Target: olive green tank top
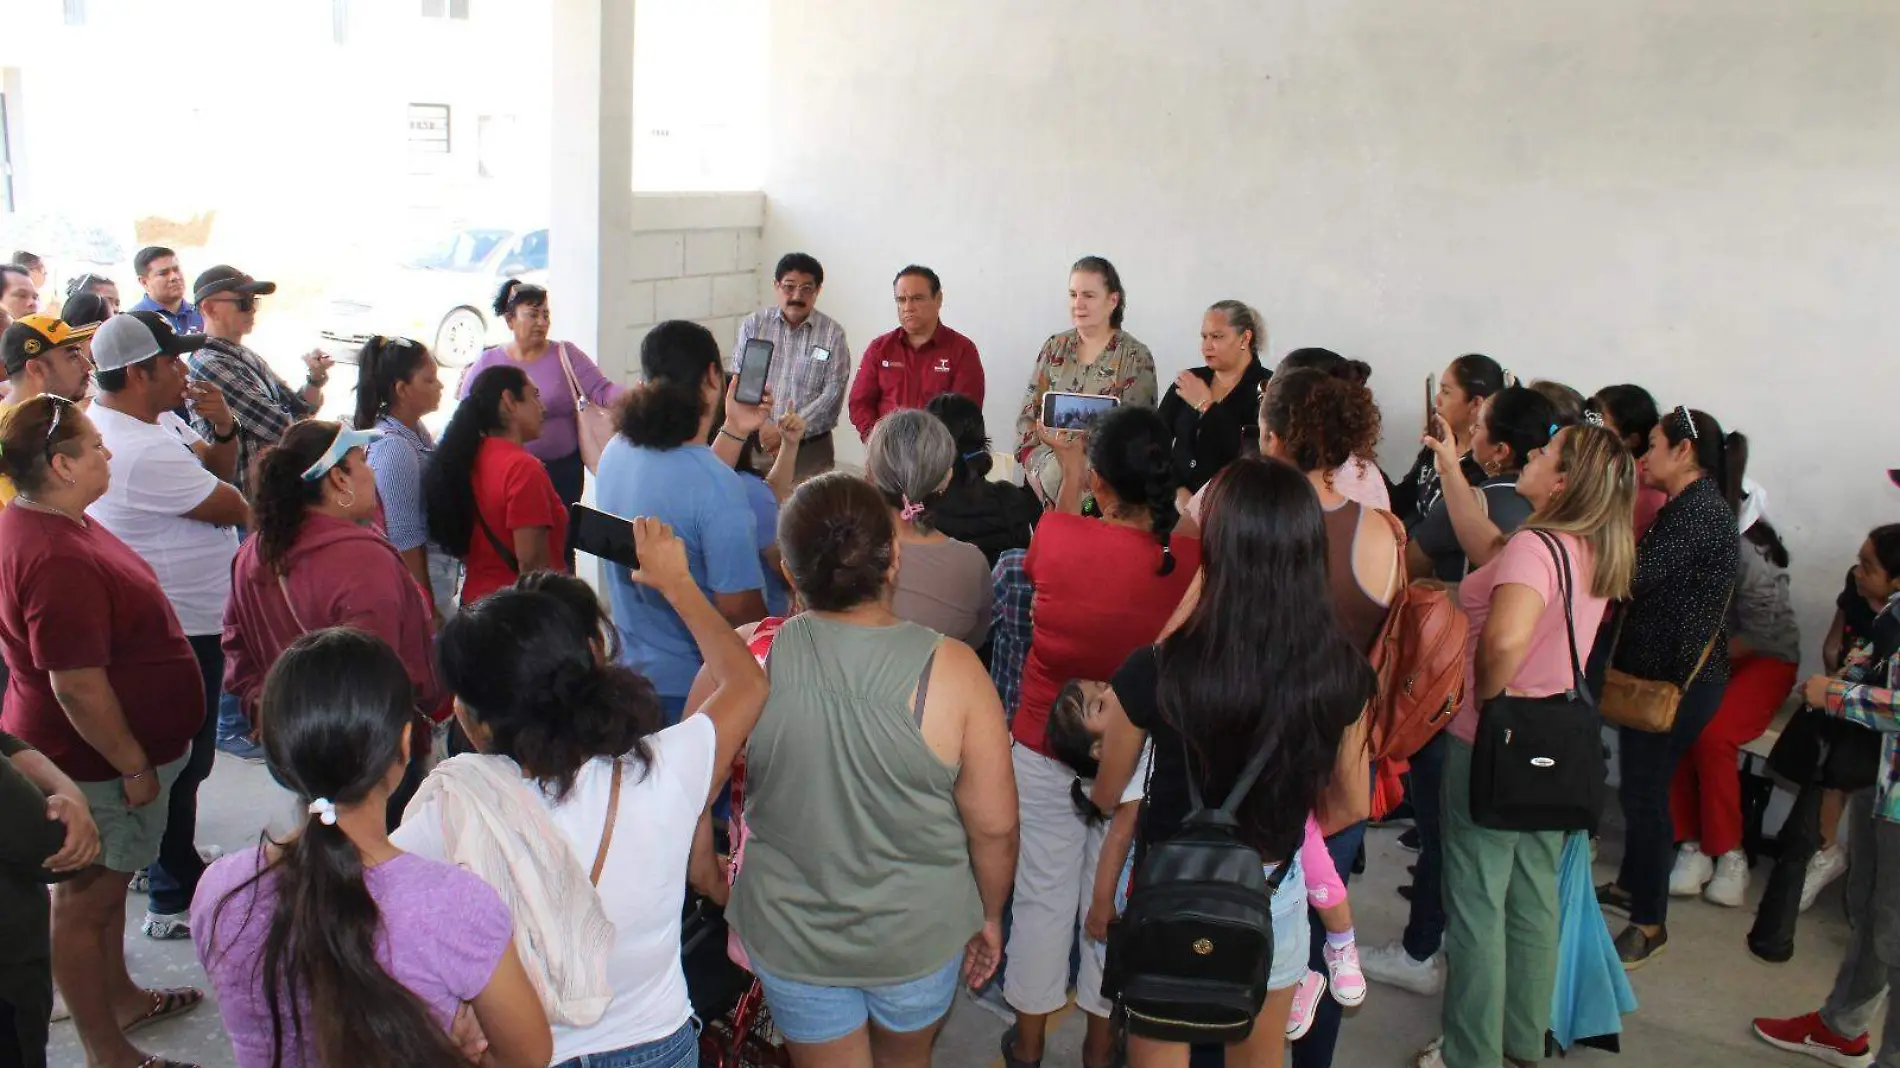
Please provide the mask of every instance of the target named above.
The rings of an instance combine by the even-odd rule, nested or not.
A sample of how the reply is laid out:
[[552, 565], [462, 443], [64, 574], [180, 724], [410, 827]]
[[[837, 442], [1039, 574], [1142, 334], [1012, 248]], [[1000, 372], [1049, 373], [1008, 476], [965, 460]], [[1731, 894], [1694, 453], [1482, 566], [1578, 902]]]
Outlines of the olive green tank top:
[[959, 769], [937, 759], [921, 735], [922, 682], [942, 636], [909, 622], [883, 627], [863, 627], [822, 619], [806, 612], [787, 621], [774, 640], [767, 664], [772, 693], [747, 747], [745, 815], [749, 837], [727, 915], [754, 961], [776, 977], [825, 985], [870, 986], [909, 982], [942, 968], [982, 925], [981, 907], [954, 792]]

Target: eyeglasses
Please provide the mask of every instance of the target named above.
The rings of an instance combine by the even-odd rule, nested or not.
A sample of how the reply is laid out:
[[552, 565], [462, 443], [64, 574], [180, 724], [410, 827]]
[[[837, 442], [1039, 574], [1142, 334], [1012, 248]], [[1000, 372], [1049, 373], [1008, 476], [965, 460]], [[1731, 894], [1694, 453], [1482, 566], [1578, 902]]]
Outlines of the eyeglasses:
[[817, 287], [810, 283], [795, 285], [780, 282], [776, 286], [778, 291], [788, 296], [810, 297], [817, 292]]

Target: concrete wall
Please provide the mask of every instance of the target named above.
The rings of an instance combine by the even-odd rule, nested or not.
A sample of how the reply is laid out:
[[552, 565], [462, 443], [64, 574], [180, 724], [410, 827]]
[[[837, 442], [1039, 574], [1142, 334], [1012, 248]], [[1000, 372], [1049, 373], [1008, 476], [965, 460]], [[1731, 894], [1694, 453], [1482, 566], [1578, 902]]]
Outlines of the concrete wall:
[[1889, 411], [1900, 263], [1900, 65], [1900, 6], [1871, 0], [1542, 0], [1442, 0], [1426, 5], [1344, 0], [1203, 0], [1187, 5], [1135, 0], [965, 0], [952, 4], [779, 0], [773, 5], [773, 123], [763, 260], [802, 247], [826, 263], [825, 309], [846, 323], [856, 348], [893, 323], [888, 280], [907, 261], [932, 264], [946, 279], [946, 319], [985, 351], [992, 436], [1006, 440], [1038, 342], [1066, 325], [1066, 265], [1087, 252], [1114, 259], [1130, 291], [1129, 329], [1155, 349], [1164, 379], [1196, 361], [1199, 314], [1214, 299], [1243, 297], [1269, 317], [1271, 353], [1318, 343], [1370, 361], [1386, 417], [1383, 464], [1402, 470], [1415, 450], [1423, 376], [1463, 351], [1487, 351], [1525, 377], [1558, 377], [1586, 390], [1634, 379], [1666, 402], [1703, 406], [1754, 439], [1754, 468], [1796, 553], [1795, 587], [1811, 649], [1865, 529], [1900, 516], [1900, 497], [1880, 473], [1900, 460]]
[[710, 328], [724, 350], [732, 348], [740, 320], [757, 306], [762, 288], [758, 267], [760, 235], [765, 213], [763, 195], [753, 193], [671, 194], [636, 194], [633, 199], [633, 237], [623, 293], [629, 326], [620, 345], [608, 347], [613, 364], [602, 367], [625, 382], [638, 377], [638, 346], [652, 325], [670, 319], [690, 319]]

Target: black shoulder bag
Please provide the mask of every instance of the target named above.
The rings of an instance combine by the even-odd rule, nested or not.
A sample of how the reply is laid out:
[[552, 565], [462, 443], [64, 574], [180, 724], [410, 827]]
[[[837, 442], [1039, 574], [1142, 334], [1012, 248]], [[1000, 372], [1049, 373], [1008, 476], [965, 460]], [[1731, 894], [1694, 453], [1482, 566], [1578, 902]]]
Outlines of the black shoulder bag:
[[482, 516], [478, 505], [474, 510], [474, 518], [491, 546], [500, 558], [518, 577], [522, 573], [518, 557], [509, 547], [505, 545]]
[[[1873, 786], [1878, 775], [1882, 738], [1877, 732], [1804, 704], [1783, 728], [1771, 751], [1767, 762], [1771, 771], [1799, 786], [1813, 785], [1850, 792]], [[1869, 670], [1876, 670], [1900, 648], [1900, 616], [1883, 609], [1872, 628]]]
[[1573, 674], [1573, 687], [1562, 694], [1541, 698], [1501, 694], [1483, 703], [1474, 745], [1469, 797], [1471, 819], [1482, 827], [1513, 831], [1595, 831], [1605, 795], [1607, 770], [1601, 739], [1602, 721], [1579, 660], [1575, 637], [1570, 560], [1560, 540], [1542, 530], [1532, 530], [1558, 562], [1558, 576]]

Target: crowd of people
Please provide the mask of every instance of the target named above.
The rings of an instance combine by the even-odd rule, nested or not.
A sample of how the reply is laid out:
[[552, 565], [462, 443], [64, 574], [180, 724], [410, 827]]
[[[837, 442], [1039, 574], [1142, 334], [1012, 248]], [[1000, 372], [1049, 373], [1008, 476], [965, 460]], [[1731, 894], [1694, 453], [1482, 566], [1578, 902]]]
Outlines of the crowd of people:
[[[642, 339], [637, 384], [612, 382], [578, 346], [555, 338], [548, 290], [510, 279], [494, 301], [513, 337], [468, 367], [439, 441], [423, 423], [445, 400], [444, 370], [417, 341], [377, 337], [363, 347], [351, 418], [320, 420], [330, 361], [314, 351], [294, 385], [244, 342], [274, 284], [216, 265], [186, 288], [177, 253], [154, 246], [134, 260], [145, 299], [122, 312], [109, 279], [78, 277], [57, 315], [41, 310], [37, 257], [0, 267], [7, 393], [0, 419], [0, 645], [8, 675], [0, 732], [0, 895], [0, 1063], [44, 1064], [55, 983], [93, 1068], [179, 1068], [131, 1037], [203, 1004], [204, 990], [141, 988], [125, 963], [126, 896], [145, 894], [144, 937], [192, 940], [240, 1065], [696, 1065], [703, 1019], [681, 958], [683, 904], [701, 897], [724, 908], [732, 942], [799, 1068], [923, 1066], [959, 988], [1011, 1018], [999, 1050], [1007, 1068], [1038, 1068], [1070, 997], [1087, 1017], [1083, 1067], [1185, 1065], [1193, 1043], [1128, 1007], [1128, 974], [1146, 965], [1120, 938], [1168, 846], [1205, 832], [1209, 798], [1266, 879], [1267, 954], [1227, 1063], [1330, 1065], [1347, 1010], [1379, 996], [1369, 982], [1443, 997], [1442, 1036], [1415, 1057], [1424, 1068], [1517, 1065], [1619, 1030], [1622, 975], [1664, 952], [1672, 897], [1740, 907], [1748, 885], [1737, 755], [1798, 695], [1774, 765], [1800, 789], [1748, 945], [1768, 963], [1792, 956], [1796, 917], [1844, 869], [1852, 933], [1835, 990], [1817, 1013], [1754, 1022], [1764, 1041], [1840, 1064], [1866, 1062], [1874, 1013], [1900, 970], [1900, 525], [1877, 528], [1858, 549], [1817, 676], [1800, 682], [1788, 558], [1740, 433], [1628, 383], [1585, 393], [1469, 353], [1443, 368], [1410, 470], [1393, 482], [1376, 465], [1387, 427], [1364, 362], [1306, 347], [1268, 367], [1266, 318], [1240, 300], [1214, 302], [1200, 324], [1202, 362], [1159, 390], [1153, 353], [1123, 328], [1129, 298], [1112, 263], [1086, 256], [1069, 273], [1070, 328], [1042, 344], [1009, 445], [1024, 484], [995, 479], [980, 353], [942, 322], [942, 281], [914, 264], [891, 283], [899, 325], [853, 361], [843, 326], [816, 309], [825, 270], [803, 252], [777, 262], [776, 304], [747, 317], [731, 350], [696, 323], [663, 322]], [[1586, 832], [1497, 814], [1487, 723], [1519, 699], [1584, 700], [1616, 728], [1624, 844], [1618, 875], [1579, 902], [1567, 891]], [[297, 805], [290, 831], [224, 857], [196, 842], [199, 791], [219, 753], [264, 764]], [[1458, 682], [1421, 747], [1399, 753], [1390, 645], [1427, 597], [1450, 607]], [[1418, 851], [1402, 938], [1360, 950], [1348, 895], [1376, 804]], [[590, 476], [599, 509], [626, 518], [638, 563], [604, 568], [605, 601], [576, 576], [569, 517]], [[1609, 1023], [1553, 1017], [1557, 981], [1601, 949]], [[1112, 396], [1119, 403], [1080, 432], [1042, 425], [1044, 394]], [[742, 401], [735, 372], [752, 338], [775, 348], [762, 398]], [[865, 443], [863, 474], [832, 470], [841, 414]], [[1900, 1067], [1900, 1016], [1889, 1014], [1877, 1064]]]

